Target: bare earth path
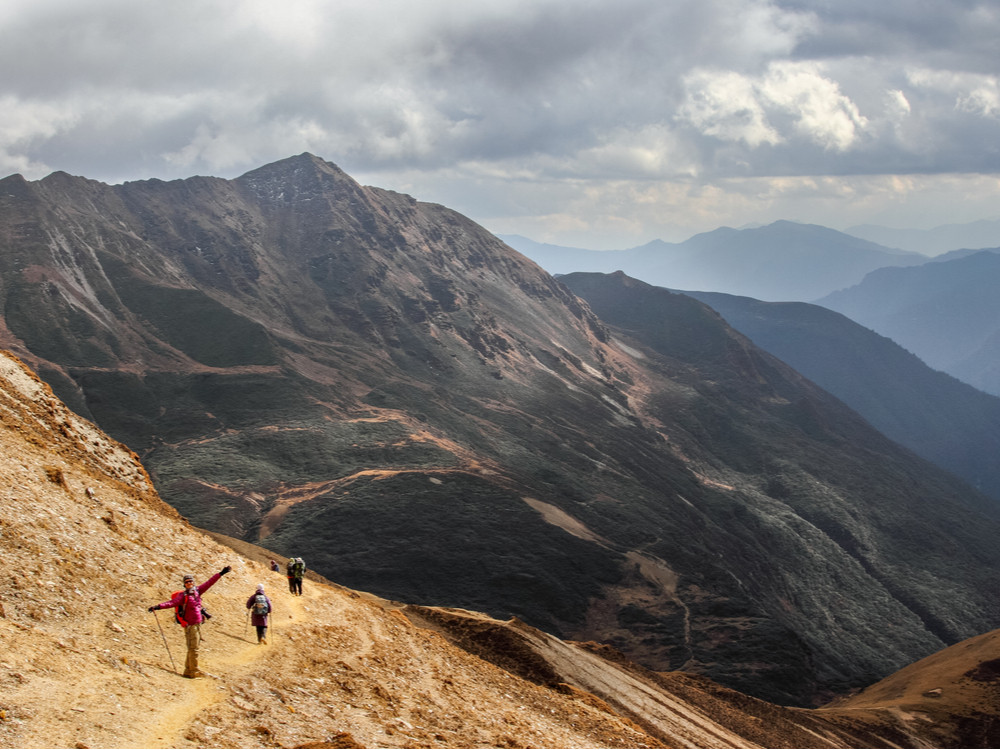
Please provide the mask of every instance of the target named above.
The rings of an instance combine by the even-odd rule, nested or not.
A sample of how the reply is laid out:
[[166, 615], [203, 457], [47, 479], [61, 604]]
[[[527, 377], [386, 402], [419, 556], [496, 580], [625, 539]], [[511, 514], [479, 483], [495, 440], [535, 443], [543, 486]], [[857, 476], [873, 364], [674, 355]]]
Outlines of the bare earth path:
[[[212, 622], [204, 626], [205, 640], [202, 645], [202, 668], [210, 677], [191, 680], [168, 673], [167, 677], [183, 681], [171, 700], [154, 711], [148, 722], [149, 730], [138, 742], [138, 747], [159, 748], [183, 747], [187, 742], [185, 735], [189, 726], [198, 714], [229, 698], [221, 684], [242, 682], [251, 679], [257, 665], [266, 657], [273, 657], [275, 651], [280, 655], [283, 648], [293, 647], [287, 636], [299, 625], [310, 620], [307, 603], [331, 599], [333, 593], [314, 585], [306, 585], [301, 597], [267, 591], [275, 605], [280, 601], [282, 609], [287, 613], [283, 620], [276, 612], [269, 626], [266, 645], [256, 644], [256, 630], [244, 619], [241, 627], [237, 628], [233, 617], [229, 624], [216, 628]], [[171, 629], [166, 631], [174, 661], [181, 671], [185, 652], [183, 639], [178, 637], [179, 628], [170, 623]]]

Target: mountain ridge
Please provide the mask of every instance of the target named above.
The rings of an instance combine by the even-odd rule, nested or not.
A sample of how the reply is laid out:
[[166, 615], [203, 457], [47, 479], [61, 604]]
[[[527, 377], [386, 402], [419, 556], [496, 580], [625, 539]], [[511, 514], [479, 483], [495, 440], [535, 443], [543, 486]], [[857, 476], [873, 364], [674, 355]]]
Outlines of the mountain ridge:
[[979, 220], [973, 222], [943, 225], [928, 229], [902, 229], [870, 224], [859, 225], [848, 228], [844, 232], [884, 245], [923, 253], [929, 256], [935, 256], [964, 248], [979, 249], [1000, 246], [1000, 220]]
[[[27, 182], [34, 204], [0, 190], [2, 340], [28, 361], [66, 402], [139, 453], [161, 495], [196, 525], [298, 556], [333, 580], [392, 599], [483, 611], [502, 619], [513, 617], [560, 636], [608, 643], [653, 670], [688, 669], [758, 696], [815, 704], [1000, 622], [1000, 607], [986, 595], [1000, 571], [987, 499], [879, 435], [836, 400], [750, 343], [693, 299], [658, 322], [666, 348], [615, 331], [562, 284], [471, 221], [444, 207], [359, 184], [311, 155], [300, 155], [241, 178], [101, 185], [60, 175], [42, 188]], [[928, 562], [914, 552], [927, 546], [948, 551]]]
[[1000, 253], [992, 250], [981, 250], [970, 254], [954, 254], [908, 269], [881, 269], [868, 275], [858, 284], [818, 299], [815, 303], [834, 310], [892, 339], [921, 358], [932, 367], [946, 372], [988, 393], [1000, 396], [1000, 363], [996, 343], [1000, 333], [1000, 306], [993, 291], [1000, 276]]
[[533, 259], [551, 273], [594, 272], [610, 273], [618, 270], [655, 286], [712, 291], [748, 296], [768, 301], [811, 300], [860, 281], [869, 272], [885, 266], [905, 266], [927, 261], [926, 256], [885, 247], [826, 227], [787, 221], [777, 221], [765, 226], [740, 229], [724, 227], [696, 235], [678, 244], [657, 240], [631, 249], [615, 251], [583, 251], [546, 245], [514, 236], [505, 236], [511, 246]]
[[845, 402], [886, 435], [962, 478], [994, 499], [1000, 500], [1000, 477], [995, 459], [1000, 449], [1000, 400], [928, 365], [892, 341], [834, 311], [806, 303], [772, 303], [717, 293], [684, 291], [718, 311], [735, 328]]

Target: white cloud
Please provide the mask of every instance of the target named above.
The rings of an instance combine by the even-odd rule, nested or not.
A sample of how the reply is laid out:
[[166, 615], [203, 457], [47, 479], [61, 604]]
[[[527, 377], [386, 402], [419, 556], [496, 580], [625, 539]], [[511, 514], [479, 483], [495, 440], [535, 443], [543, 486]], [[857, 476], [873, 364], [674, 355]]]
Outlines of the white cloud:
[[793, 131], [826, 149], [843, 151], [851, 147], [867, 124], [867, 119], [860, 114], [856, 105], [842, 93], [838, 84], [823, 75], [819, 66], [813, 63], [776, 62], [771, 64], [761, 76], [752, 77], [731, 71], [696, 71], [686, 78], [687, 97], [679, 113], [679, 118], [688, 122], [704, 134], [728, 141], [742, 141], [752, 148], [765, 144], [777, 144], [786, 141], [790, 134], [781, 134], [773, 123], [778, 119], [791, 117]]
[[31, 177], [41, 177], [53, 170], [50, 166], [31, 157], [31, 147], [39, 141], [43, 141], [70, 127], [78, 121], [79, 115], [75, 109], [44, 102], [23, 101], [13, 95], [0, 96], [0, 111], [3, 115], [0, 119], [0, 171], [16, 172]]
[[564, 168], [568, 172], [586, 175], [602, 175], [612, 179], [619, 179], [625, 176], [655, 178], [686, 176], [694, 177], [698, 170], [698, 165], [685, 145], [670, 128], [664, 125], [649, 125], [635, 130], [623, 128], [608, 133], [602, 143], [573, 154], [571, 163], [567, 163]]
[[973, 89], [967, 94], [959, 97], [956, 104], [957, 108], [963, 111], [994, 118], [1000, 116], [1000, 87], [998, 87], [996, 79], [992, 79], [985, 84]]
[[898, 89], [894, 89], [886, 92], [887, 103], [889, 112], [897, 117], [909, 115], [912, 110], [911, 106], [904, 92]]
[[723, 2], [716, 10], [719, 26], [727, 31], [723, 32], [726, 46], [733, 45], [760, 58], [791, 55], [804, 37], [818, 31], [818, 20], [812, 12], [793, 11], [768, 0], [757, 0], [749, 2]]
[[908, 71], [908, 80], [917, 89], [946, 96], [953, 99], [956, 110], [967, 113], [989, 117], [997, 117], [1000, 113], [1000, 80], [994, 75], [963, 71], [937, 70], [919, 68]]
[[765, 143], [774, 144], [781, 142], [782, 138], [769, 123], [761, 98], [759, 87], [750, 77], [731, 71], [719, 72], [700, 70], [694, 72], [685, 79], [687, 95], [678, 113], [678, 119], [689, 123], [706, 135], [715, 137], [725, 141], [742, 141], [753, 149]]
[[761, 95], [766, 101], [794, 118], [796, 131], [827, 149], [843, 151], [851, 147], [867, 124], [867, 119], [860, 114], [856, 105], [841, 92], [839, 84], [823, 75], [820, 67], [817, 63], [777, 62], [770, 65], [766, 75], [758, 84]]

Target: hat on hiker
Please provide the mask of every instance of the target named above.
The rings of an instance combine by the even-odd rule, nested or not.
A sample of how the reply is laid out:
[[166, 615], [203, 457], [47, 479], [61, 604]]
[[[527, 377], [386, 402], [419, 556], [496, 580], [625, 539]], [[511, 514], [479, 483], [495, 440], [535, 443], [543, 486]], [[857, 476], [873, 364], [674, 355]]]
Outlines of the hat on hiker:
[[186, 581], [190, 580], [193, 581], [195, 580], [193, 575], [191, 574], [184, 574], [182, 580], [186, 582]]
[[264, 591], [264, 584], [262, 583], [258, 583], [256, 589], [259, 592], [263, 593]]

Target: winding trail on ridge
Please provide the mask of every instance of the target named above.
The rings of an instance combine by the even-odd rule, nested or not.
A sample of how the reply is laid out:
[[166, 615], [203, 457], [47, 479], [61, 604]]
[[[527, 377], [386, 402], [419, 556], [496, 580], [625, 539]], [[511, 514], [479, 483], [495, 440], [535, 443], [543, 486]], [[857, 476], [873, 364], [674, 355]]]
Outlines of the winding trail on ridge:
[[[305, 603], [311, 601], [328, 600], [336, 594], [325, 587], [308, 580], [301, 597], [293, 596], [285, 590], [281, 594], [268, 593], [276, 610], [273, 623], [268, 627], [268, 645], [257, 645], [255, 631], [246, 618], [215, 628], [213, 622], [207, 626], [200, 656], [201, 668], [209, 677], [189, 680], [171, 672], [167, 661], [168, 678], [178, 681], [175, 699], [157, 708], [148, 722], [149, 729], [136, 746], [150, 748], [172, 748], [192, 745], [185, 734], [196, 715], [231, 696], [220, 687], [220, 681], [238, 681], [250, 674], [263, 658], [283, 649], [291, 647], [285, 630], [291, 626], [313, 621]], [[175, 665], [182, 670], [186, 650], [183, 638], [176, 637], [181, 628], [171, 627], [166, 633]], [[205, 596], [211, 610], [212, 593], [211, 589]]]

